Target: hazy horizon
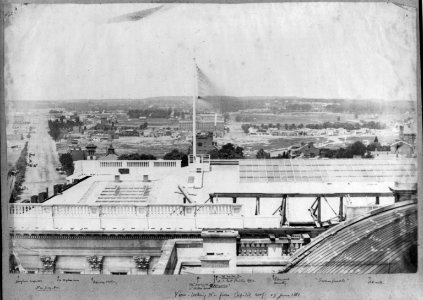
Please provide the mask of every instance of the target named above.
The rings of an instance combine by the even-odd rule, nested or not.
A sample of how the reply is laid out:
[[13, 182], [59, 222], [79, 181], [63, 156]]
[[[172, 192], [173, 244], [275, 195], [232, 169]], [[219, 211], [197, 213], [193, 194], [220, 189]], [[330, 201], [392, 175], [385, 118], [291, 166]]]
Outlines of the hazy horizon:
[[[370, 99], [336, 98], [322, 98], [310, 97], [310, 98], [294, 96], [237, 96], [211, 95], [209, 96], [201, 96], [205, 98], [209, 97], [236, 98], [240, 99], [244, 98], [249, 100], [253, 100], [264, 101], [275, 98], [279, 100], [286, 100], [315, 101], [359, 101], [382, 102], [417, 102], [416, 99], [411, 100], [387, 99]], [[175, 98], [175, 101], [180, 100], [178, 98], [186, 98], [192, 101], [192, 95], [187, 95], [173, 96], [155, 96], [140, 98], [107, 98], [99, 99], [101, 98], [85, 99], [82, 98], [78, 99], [50, 99], [52, 100], [39, 99], [33, 100], [23, 99], [5, 100], [8, 102], [33, 102], [31, 101], [48, 102], [61, 101], [65, 102], [88, 101], [141, 101], [145, 100], [161, 98], [171, 100], [168, 98]]]
[[194, 88], [194, 56], [203, 76], [200, 80], [207, 90], [201, 93], [224, 97], [265, 97], [386, 101], [417, 101], [416, 54], [416, 9], [402, 7], [389, 3], [272, 3], [250, 4], [141, 4], [79, 5], [75, 4], [47, 5], [13, 5], [14, 13], [5, 29], [5, 72], [6, 100], [11, 101], [56, 101], [137, 100], [160, 97], [190, 97]]

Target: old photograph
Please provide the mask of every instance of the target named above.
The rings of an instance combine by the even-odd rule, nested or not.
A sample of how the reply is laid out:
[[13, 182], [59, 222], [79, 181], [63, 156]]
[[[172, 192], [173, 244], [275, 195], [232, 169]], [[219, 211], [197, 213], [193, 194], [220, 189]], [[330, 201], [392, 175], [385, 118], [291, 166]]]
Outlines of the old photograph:
[[237, 3], [20, 4], [9, 5], [4, 12], [4, 58], [5, 118], [7, 145], [7, 199], [1, 199], [6, 210], [10, 274], [82, 274], [119, 276], [156, 275], [252, 274], [326, 273], [333, 274], [392, 274], [417, 272], [417, 219], [418, 136], [418, 44], [417, 11], [415, 6], [389, 2], [288, 2], [284, 3]]

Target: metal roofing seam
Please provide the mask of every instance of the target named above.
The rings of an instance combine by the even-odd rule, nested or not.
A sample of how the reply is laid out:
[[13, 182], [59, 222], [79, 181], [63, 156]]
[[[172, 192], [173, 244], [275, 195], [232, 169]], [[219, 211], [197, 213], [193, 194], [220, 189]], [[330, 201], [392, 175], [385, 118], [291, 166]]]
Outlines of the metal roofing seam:
[[[375, 212], [359, 218], [351, 220], [343, 226], [337, 230], [333, 230], [327, 234], [325, 232], [315, 240], [310, 247], [305, 247], [303, 251], [294, 255], [294, 260], [287, 269], [298, 267], [297, 271], [301, 272], [307, 269], [312, 272], [320, 269], [324, 271], [352, 272], [354, 269], [350, 266], [346, 266], [339, 268], [336, 264], [329, 267], [327, 258], [334, 253], [339, 253], [337, 256], [340, 261], [342, 252], [350, 256], [349, 251], [353, 251], [357, 244], [354, 242], [353, 244], [333, 242], [336, 240], [348, 239], [352, 232], [356, 238], [360, 239], [375, 235], [383, 235], [376, 240], [369, 239], [365, 241], [363, 245], [358, 245], [358, 249], [354, 252], [352, 258], [357, 259], [367, 254], [372, 247], [382, 248], [393, 243], [400, 237], [400, 241], [405, 239], [401, 238], [408, 229], [417, 225], [415, 205], [409, 205], [415, 203], [415, 201], [407, 201], [407, 203], [396, 204], [392, 206], [377, 210], [380, 215], [375, 215]], [[371, 257], [372, 260], [383, 259], [385, 254], [377, 253], [376, 256]], [[398, 226], [389, 230], [389, 225], [393, 225], [392, 218], [397, 219]], [[365, 229], [369, 229], [368, 224], [373, 223], [372, 233]], [[371, 264], [364, 269], [369, 272], [373, 269]], [[350, 226], [358, 225], [354, 229], [348, 228], [348, 224]], [[319, 247], [313, 252], [313, 247]], [[377, 221], [371, 219], [376, 217]], [[407, 238], [410, 234], [405, 234]], [[302, 268], [308, 264], [308, 267]], [[323, 243], [323, 247], [319, 244]], [[389, 255], [397, 255], [393, 253]]]
[[[398, 237], [395, 237], [397, 229], [398, 228], [394, 228], [395, 231], [391, 234], [390, 230], [386, 230], [390, 232], [384, 232], [384, 233], [380, 242], [377, 242], [377, 247], [379, 248], [376, 253], [369, 253], [368, 246], [373, 246], [374, 243], [368, 240], [365, 241], [363, 245], [357, 244], [358, 249], [354, 249], [356, 245], [347, 250], [351, 252], [353, 262], [354, 261], [360, 261], [365, 262], [361, 271], [365, 272], [370, 266], [380, 264], [381, 259], [382, 261], [386, 258], [387, 252], [380, 250], [384, 248], [388, 245], [392, 244], [393, 241], [398, 241]], [[345, 268], [349, 272], [354, 272], [355, 266], [350, 265], [345, 267], [341, 265], [341, 268]], [[394, 251], [388, 255], [392, 256], [398, 254]], [[400, 241], [405, 240], [401, 236]], [[392, 237], [391, 239], [388, 237]]]
[[[392, 210], [402, 206], [405, 207], [415, 203], [415, 201], [405, 201], [402, 203], [398, 203], [377, 209], [369, 212], [364, 215], [355, 218], [344, 222], [334, 227], [323, 233], [316, 238], [313, 243], [315, 245], [323, 239], [327, 238], [327, 237], [335, 235], [344, 230], [348, 230], [348, 227], [360, 221], [373, 216], [376, 212], [379, 213], [385, 212], [387, 213]], [[304, 251], [310, 249], [311, 244], [304, 248], [303, 247]], [[390, 220], [391, 215], [387, 216], [387, 220]], [[301, 253], [296, 254], [301, 256]]]
[[[347, 242], [349, 237], [352, 233], [359, 241], [360, 237], [364, 236], [364, 235], [359, 233], [361, 233], [360, 227], [358, 230], [353, 230], [349, 228], [339, 236], [331, 236], [330, 240], [327, 240], [327, 242], [331, 242], [333, 240], [347, 240]], [[342, 252], [346, 250], [349, 246], [346, 244], [345, 245], [341, 245], [336, 249], [341, 252]], [[318, 250], [317, 250], [316, 254], [320, 252], [326, 252], [326, 247]], [[390, 218], [387, 218], [387, 222], [385, 223], [380, 223], [380, 226], [385, 226], [383, 225], [389, 224]], [[362, 226], [363, 228], [367, 225], [363, 224]], [[355, 234], [358, 233], [358, 236]], [[311, 259], [310, 257], [308, 260]]]

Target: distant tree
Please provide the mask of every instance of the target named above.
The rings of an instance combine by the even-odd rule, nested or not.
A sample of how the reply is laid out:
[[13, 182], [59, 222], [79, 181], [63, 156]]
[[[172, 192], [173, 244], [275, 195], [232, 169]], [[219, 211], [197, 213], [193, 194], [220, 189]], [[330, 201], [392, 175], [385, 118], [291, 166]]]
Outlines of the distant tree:
[[181, 152], [177, 149], [174, 149], [170, 152], [165, 154], [163, 157], [164, 160], [181, 160], [181, 166], [184, 167], [188, 165], [188, 157], [186, 153]]
[[241, 127], [244, 132], [244, 133], [248, 133], [249, 132], [250, 124], [242, 124]]
[[270, 153], [269, 153], [265, 151], [263, 150], [265, 149], [259, 149], [256, 154], [256, 158], [259, 159], [269, 159], [270, 157]]
[[374, 140], [374, 143], [379, 143], [377, 135]]
[[361, 141], [357, 141], [355, 142], [346, 149], [351, 151], [353, 156], [356, 155], [358, 155], [363, 156], [366, 152], [366, 147]]
[[374, 143], [374, 142], [370, 144], [366, 147], [367, 152], [368, 151], [374, 151], [379, 148], [378, 145], [378, 143]]
[[235, 116], [235, 121], [237, 122], [241, 122], [242, 120], [241, 114], [240, 116], [239, 114]]
[[302, 123], [301, 122], [298, 126], [299, 130], [300, 129], [304, 128], [304, 124]]
[[135, 153], [132, 153], [128, 154], [123, 154], [118, 157], [118, 160], [157, 160], [157, 159], [154, 155], [148, 154], [141, 154]]
[[210, 158], [215, 159], [239, 159], [244, 158], [243, 149], [242, 147], [235, 146], [231, 143], [227, 143], [220, 148], [222, 149], [215, 149], [209, 152], [210, 156]]
[[230, 114], [227, 112], [226, 111], [223, 115], [224, 118], [224, 122], [226, 122], [230, 120]]
[[334, 156], [336, 157], [334, 158], [351, 158], [353, 157], [351, 153], [352, 152], [350, 152], [343, 148], [341, 148], [337, 150]]
[[374, 158], [372, 154], [368, 151], [366, 151], [366, 154], [362, 157], [365, 158], [369, 159]]
[[63, 169], [66, 173], [68, 175], [69, 175], [73, 174], [74, 170], [73, 159], [71, 154], [69, 153], [65, 153], [60, 155], [59, 160], [61, 164]]
[[296, 124], [292, 123], [293, 124], [289, 125], [289, 130], [295, 130], [296, 128]]

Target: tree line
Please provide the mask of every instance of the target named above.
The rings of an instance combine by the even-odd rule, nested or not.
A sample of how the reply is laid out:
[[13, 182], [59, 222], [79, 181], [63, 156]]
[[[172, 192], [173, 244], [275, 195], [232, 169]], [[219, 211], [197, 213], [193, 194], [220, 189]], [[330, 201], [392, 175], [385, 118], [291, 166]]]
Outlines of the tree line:
[[294, 123], [290, 124], [285, 123], [285, 124], [278, 123], [274, 124], [273, 123], [265, 124], [242, 124], [241, 127], [245, 134], [249, 132], [249, 128], [254, 128], [258, 130], [266, 130], [270, 128], [275, 128], [278, 130], [284, 130], [288, 131], [307, 128], [312, 129], [316, 129], [320, 130], [325, 129], [338, 129], [342, 128], [348, 130], [358, 130], [363, 128], [374, 129], [385, 129], [386, 125], [382, 123], [373, 121], [367, 122], [362, 121], [361, 123], [337, 122], [326, 122], [322, 123], [308, 124], [304, 125], [303, 123], [297, 124]]
[[26, 168], [27, 164], [26, 158], [28, 154], [28, 142], [26, 142], [24, 148], [23, 148], [17, 161], [14, 170], [16, 174], [15, 181], [13, 189], [11, 196], [10, 202], [14, 202], [19, 199], [19, 197], [22, 193], [23, 190], [22, 185], [25, 179]]
[[[356, 156], [359, 156], [363, 158], [374, 158], [370, 152], [375, 150], [382, 151], [390, 151], [390, 146], [382, 146], [378, 141], [377, 136], [374, 142], [366, 146], [360, 141], [357, 141], [350, 145], [345, 148], [333, 149], [321, 148], [319, 154], [321, 157], [330, 158], [339, 158], [337, 159], [346, 158], [352, 158]], [[271, 154], [263, 149], [259, 149], [256, 154], [257, 159], [290, 159], [290, 150], [286, 151], [282, 154], [278, 154], [277, 156], [271, 156]]]
[[60, 136], [62, 129], [71, 130], [75, 126], [80, 126], [84, 123], [81, 123], [78, 117], [75, 121], [71, 120], [66, 120], [66, 123], [65, 121], [65, 117], [63, 116], [59, 119], [57, 119], [53, 121], [51, 120], [48, 121], [49, 131], [50, 136], [55, 140], [57, 140]]

